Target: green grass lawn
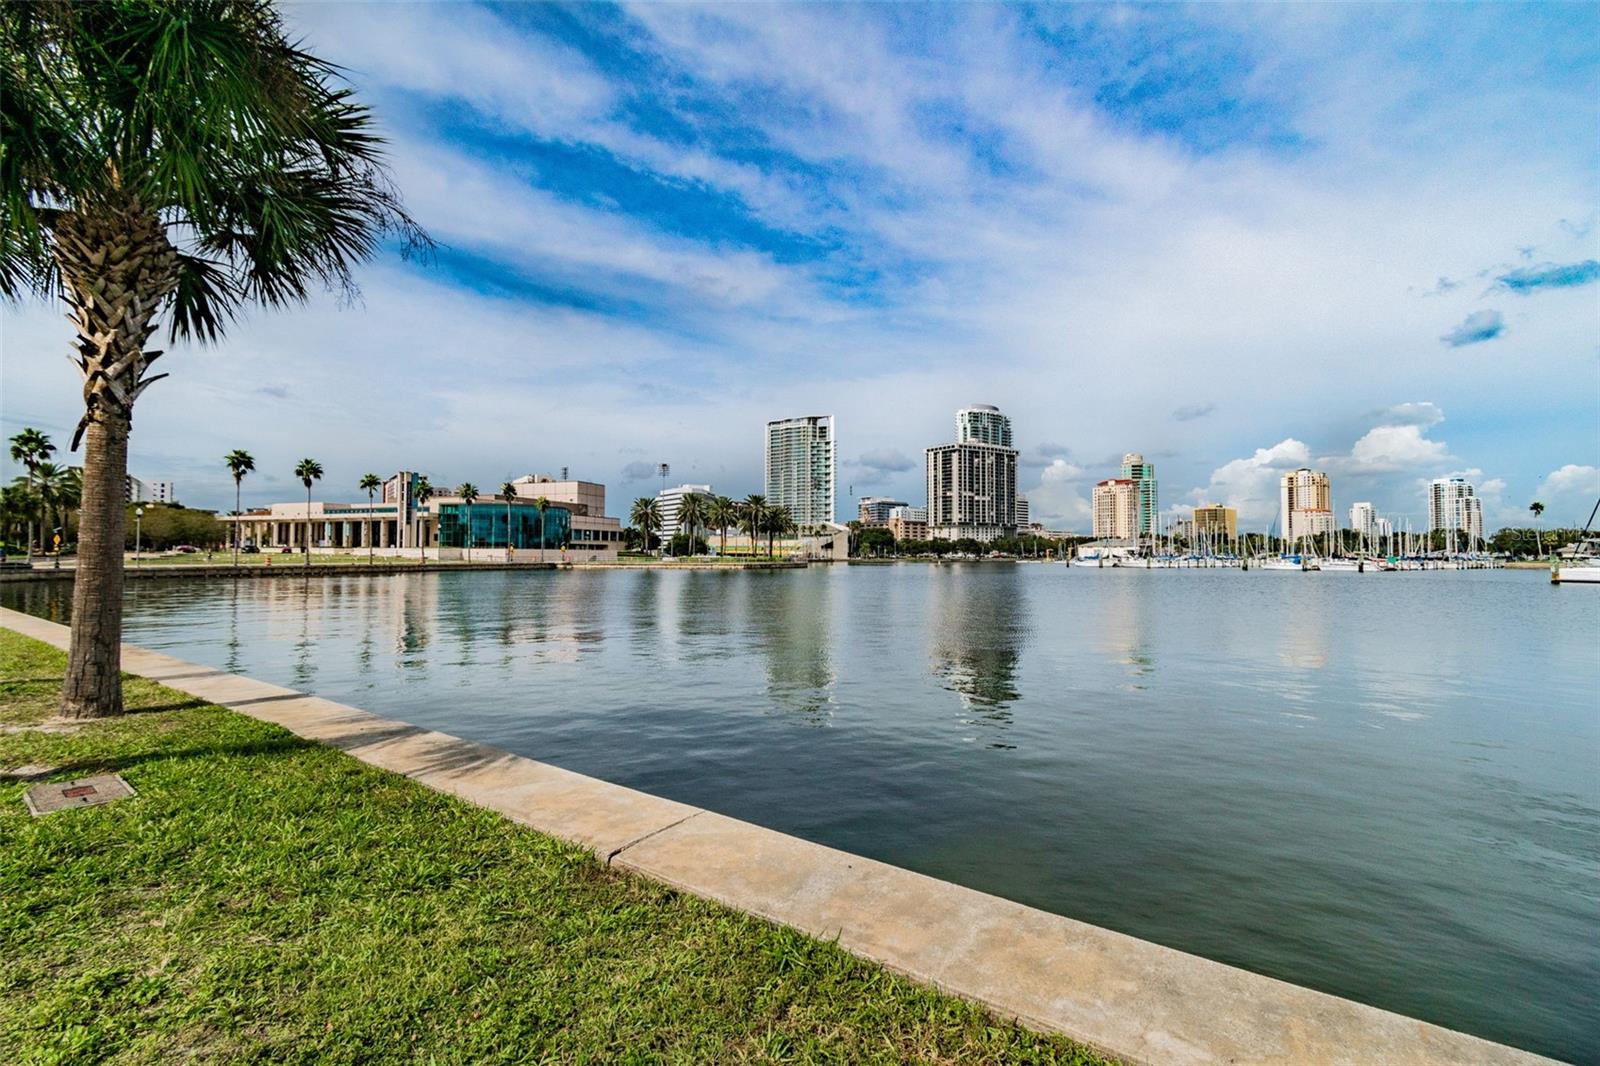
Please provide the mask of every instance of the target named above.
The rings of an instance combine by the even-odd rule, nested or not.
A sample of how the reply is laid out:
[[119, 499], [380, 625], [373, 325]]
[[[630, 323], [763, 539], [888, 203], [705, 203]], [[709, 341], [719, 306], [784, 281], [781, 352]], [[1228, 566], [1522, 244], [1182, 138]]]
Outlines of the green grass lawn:
[[42, 644], [0, 629], [0, 769], [35, 763], [59, 767], [58, 780], [111, 770], [125, 775], [137, 798], [30, 819], [22, 804], [23, 784], [0, 777], [0, 1055], [6, 1064], [99, 1062], [741, 1062], [1103, 1062], [1067, 1041], [1035, 1034], [853, 958], [841, 949], [602, 866], [580, 850], [265, 724], [140, 679], [127, 678], [128, 715], [62, 734], [32, 728], [52, 715], [65, 656]]

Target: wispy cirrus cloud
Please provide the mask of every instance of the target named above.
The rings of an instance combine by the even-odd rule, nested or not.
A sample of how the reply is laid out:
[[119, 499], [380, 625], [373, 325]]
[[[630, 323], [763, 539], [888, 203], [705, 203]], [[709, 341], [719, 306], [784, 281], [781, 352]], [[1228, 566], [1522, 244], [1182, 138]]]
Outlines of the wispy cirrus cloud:
[[1542, 290], [1568, 288], [1590, 284], [1600, 279], [1600, 260], [1589, 259], [1580, 262], [1565, 264], [1546, 263], [1517, 269], [1500, 275], [1494, 280], [1497, 287], [1521, 295], [1528, 295]]
[[1180, 406], [1172, 412], [1172, 417], [1175, 421], [1184, 422], [1195, 421], [1216, 412], [1217, 406], [1214, 402], [1205, 402]]

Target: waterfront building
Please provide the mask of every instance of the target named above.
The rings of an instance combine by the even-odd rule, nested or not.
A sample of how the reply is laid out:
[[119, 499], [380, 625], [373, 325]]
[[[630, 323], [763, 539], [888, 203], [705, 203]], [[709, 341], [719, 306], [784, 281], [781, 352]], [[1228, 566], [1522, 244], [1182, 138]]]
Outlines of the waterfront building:
[[1280, 524], [1283, 537], [1292, 542], [1304, 537], [1333, 533], [1335, 527], [1332, 510], [1330, 482], [1327, 473], [1301, 468], [1284, 474], [1280, 479]]
[[1237, 537], [1237, 509], [1216, 503], [1195, 507], [1192, 518], [1194, 534], [1198, 537], [1221, 537], [1231, 540]]
[[864, 526], [884, 526], [888, 524], [891, 514], [895, 509], [907, 506], [906, 502], [887, 497], [870, 496], [860, 499], [858, 507], [858, 520]]
[[1114, 478], [1097, 482], [1092, 491], [1092, 535], [1098, 540], [1129, 541], [1139, 537], [1139, 483], [1132, 478]]
[[606, 515], [606, 490], [603, 484], [568, 478], [563, 467], [563, 477], [555, 478], [547, 474], [528, 474], [511, 481], [514, 491], [519, 498], [533, 500], [544, 498], [548, 503], [560, 505], [570, 513], [571, 541], [576, 549], [582, 550], [594, 545], [620, 544], [623, 538], [620, 518]]
[[892, 509], [887, 524], [891, 533], [897, 541], [911, 540], [922, 541], [929, 539], [928, 513], [927, 509], [902, 505]]
[[624, 540], [620, 520], [603, 515], [605, 489], [595, 483], [542, 481], [532, 475], [513, 484], [517, 492], [509, 498], [485, 492], [470, 505], [452, 492], [440, 489], [423, 505], [413, 495], [421, 474], [401, 470], [387, 479], [373, 499], [347, 503], [298, 500], [271, 504], [236, 515], [218, 515], [220, 521], [239, 524], [242, 542], [266, 551], [280, 548], [368, 552], [381, 556], [413, 555], [422, 549], [439, 552], [438, 558], [462, 558], [464, 548], [495, 550], [500, 558], [538, 559], [543, 551], [567, 549], [568, 557], [592, 560], [614, 559]]
[[774, 420], [766, 424], [765, 457], [765, 495], [769, 505], [787, 507], [799, 529], [806, 529], [835, 523], [836, 437], [834, 418], [830, 414]]
[[1027, 497], [1019, 493], [1016, 497], [1015, 516], [1015, 524], [1019, 530], [1027, 530], [1031, 526], [1030, 509]]
[[956, 415], [956, 443], [977, 443], [1009, 448], [1013, 446], [1011, 422], [997, 407], [987, 404], [974, 404], [958, 411]]
[[952, 540], [969, 538], [988, 543], [1015, 530], [1016, 522], [1016, 473], [1018, 453], [1015, 448], [981, 443], [952, 443], [926, 449], [926, 476], [929, 534], [931, 538]]
[[657, 493], [656, 498], [661, 519], [661, 527], [658, 533], [667, 540], [683, 531], [679, 528], [678, 515], [683, 499], [686, 495], [696, 494], [708, 497], [712, 495], [712, 486], [708, 484], [683, 484], [678, 486], [664, 489]]
[[1137, 512], [1137, 522], [1136, 535], [1149, 538], [1156, 530], [1157, 516], [1159, 512], [1158, 495], [1154, 464], [1146, 462], [1141, 453], [1128, 453], [1123, 456], [1120, 477], [1136, 482]]
[[1467, 535], [1469, 544], [1475, 544], [1483, 539], [1483, 526], [1481, 498], [1477, 497], [1474, 486], [1464, 478], [1460, 476], [1434, 479], [1430, 484], [1428, 502], [1430, 531], [1460, 531]]

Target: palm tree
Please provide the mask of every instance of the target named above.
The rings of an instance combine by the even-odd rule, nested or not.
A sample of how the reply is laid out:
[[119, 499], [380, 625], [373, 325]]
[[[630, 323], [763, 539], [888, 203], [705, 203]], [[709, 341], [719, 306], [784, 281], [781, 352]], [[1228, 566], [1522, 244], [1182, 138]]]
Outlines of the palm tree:
[[507, 543], [508, 561], [510, 561], [510, 553], [513, 548], [512, 525], [512, 501], [517, 495], [514, 483], [508, 480], [500, 488], [500, 493], [506, 504], [507, 534]]
[[361, 477], [357, 486], [368, 493], [369, 499], [369, 517], [367, 525], [366, 538], [369, 551], [369, 566], [373, 565], [374, 557], [373, 521], [370, 516], [375, 505], [375, 495], [382, 485], [382, 480], [374, 473], [369, 472]]
[[726, 556], [726, 540], [728, 528], [738, 522], [738, 505], [728, 496], [713, 496], [707, 508], [706, 520], [710, 526], [719, 530], [719, 556]]
[[767, 522], [769, 509], [766, 498], [759, 494], [750, 494], [739, 505], [739, 527], [751, 538], [751, 557], [755, 555], [756, 543]]
[[[31, 499], [35, 472], [41, 462], [48, 460], [55, 450], [49, 435], [30, 427], [26, 427], [10, 439], [10, 454], [13, 461], [21, 463], [27, 472], [27, 487]], [[30, 563], [33, 555], [36, 521], [30, 510], [27, 537], [27, 556]], [[120, 549], [119, 545], [118, 560], [120, 568]], [[4, 230], [9, 236], [9, 229]], [[1, 271], [4, 263], [0, 263]]]
[[678, 514], [679, 529], [687, 528], [687, 554], [694, 555], [695, 529], [704, 522], [707, 509], [707, 497], [698, 493], [688, 493], [681, 498]]
[[640, 497], [633, 503], [630, 514], [630, 522], [642, 533], [645, 551], [650, 551], [650, 540], [652, 535], [660, 526], [660, 512], [658, 503], [654, 497]]
[[301, 480], [306, 489], [307, 501], [305, 549], [305, 566], [309, 567], [312, 536], [311, 519], [311, 489], [314, 481], [320, 480], [323, 475], [323, 469], [318, 461], [305, 457], [295, 466], [294, 475]]
[[[418, 479], [413, 488], [413, 496], [419, 508], [426, 505], [434, 495], [434, 490], [427, 478], [423, 476]], [[426, 557], [425, 552], [426, 542], [425, 525], [423, 521], [419, 516], [418, 521], [418, 535], [420, 555], [420, 561], [425, 562]]]
[[1541, 521], [1543, 512], [1546, 510], [1545, 506], [1541, 501], [1536, 501], [1531, 504], [1529, 509], [1532, 513], [1536, 521], [1536, 535], [1538, 546], [1539, 555], [1543, 558], [1544, 553], [1542, 545], [1542, 528], [1539, 524]]
[[767, 536], [768, 550], [767, 554], [769, 559], [775, 558], [773, 541], [775, 536], [786, 536], [794, 532], [796, 528], [790, 509], [783, 504], [767, 509], [766, 520], [764, 525]]
[[471, 511], [472, 505], [478, 497], [478, 490], [474, 484], [467, 482], [456, 487], [456, 494], [463, 499], [465, 507], [465, 529], [463, 540], [466, 561], [471, 562], [470, 550], [471, 546]]
[[17, 528], [21, 527], [25, 535], [32, 511], [32, 496], [24, 480], [20, 477], [15, 484], [0, 489], [0, 542], [8, 542]]
[[73, 480], [71, 471], [51, 462], [40, 462], [31, 473], [41, 523], [39, 536], [41, 553], [51, 543], [46, 534], [59, 527], [65, 532], [64, 509], [72, 504]]
[[233, 544], [233, 560], [236, 568], [239, 563], [240, 538], [243, 523], [238, 520], [242, 510], [242, 480], [245, 475], [255, 469], [254, 459], [248, 452], [241, 449], [234, 449], [227, 454], [223, 460], [235, 482], [236, 488], [236, 501]]
[[352, 270], [396, 235], [404, 253], [431, 247], [387, 179], [371, 116], [331, 66], [291, 39], [269, 0], [0, 4], [0, 261], [0, 296], [64, 298], [77, 331], [71, 357], [82, 375], [84, 407], [71, 446], [85, 445], [84, 497], [62, 713], [80, 718], [114, 714], [123, 710], [120, 676], [125, 482], [131, 414], [139, 394], [164, 375], [148, 373], [159, 353], [145, 347], [164, 315], [171, 337], [216, 341], [244, 305], [289, 306], [326, 287], [353, 289]]
[[534, 500], [534, 505], [539, 518], [540, 558], [541, 563], [545, 561], [545, 551], [547, 547], [547, 537], [545, 520], [547, 511], [550, 505], [548, 497], [540, 496]]

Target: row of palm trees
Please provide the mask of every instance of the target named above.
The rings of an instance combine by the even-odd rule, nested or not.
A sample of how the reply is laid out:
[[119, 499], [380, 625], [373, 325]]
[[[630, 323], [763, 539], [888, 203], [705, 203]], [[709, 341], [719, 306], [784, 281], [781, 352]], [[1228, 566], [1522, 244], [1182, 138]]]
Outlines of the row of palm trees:
[[[798, 529], [788, 506], [769, 504], [763, 495], [753, 493], [740, 502], [729, 497], [691, 492], [681, 498], [676, 519], [692, 549], [697, 531], [717, 531], [719, 535], [719, 555], [726, 555], [726, 539], [730, 529], [737, 529], [751, 537], [752, 547], [760, 536], [765, 535], [767, 542], [767, 557], [772, 558], [775, 538], [793, 533]], [[651, 497], [641, 497], [634, 502], [630, 512], [630, 522], [641, 534], [647, 551], [650, 541], [662, 528], [662, 515], [659, 500]]]
[[68, 527], [67, 515], [79, 505], [82, 492], [82, 471], [76, 468], [64, 467], [49, 460], [56, 450], [50, 436], [35, 428], [26, 427], [9, 440], [11, 459], [23, 466], [26, 473], [0, 492], [0, 536], [7, 535], [17, 526], [25, 526], [26, 551], [30, 561], [36, 549], [44, 550], [47, 530]]

